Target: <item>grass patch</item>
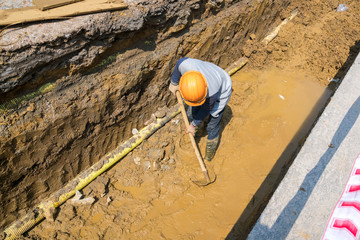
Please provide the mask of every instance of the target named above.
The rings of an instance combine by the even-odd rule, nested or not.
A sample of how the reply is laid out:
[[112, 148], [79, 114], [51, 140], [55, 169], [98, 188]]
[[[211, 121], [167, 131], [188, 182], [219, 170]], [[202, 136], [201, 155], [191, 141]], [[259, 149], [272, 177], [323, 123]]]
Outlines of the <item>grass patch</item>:
[[12, 109], [16, 107], [20, 104], [30, 100], [40, 95], [42, 95], [51, 91], [55, 88], [56, 84], [57, 83], [47, 83], [43, 85], [40, 88], [33, 92], [26, 94], [22, 96], [17, 97], [5, 102], [5, 103], [0, 104], [0, 113], [1, 115], [8, 111], [10, 109]]

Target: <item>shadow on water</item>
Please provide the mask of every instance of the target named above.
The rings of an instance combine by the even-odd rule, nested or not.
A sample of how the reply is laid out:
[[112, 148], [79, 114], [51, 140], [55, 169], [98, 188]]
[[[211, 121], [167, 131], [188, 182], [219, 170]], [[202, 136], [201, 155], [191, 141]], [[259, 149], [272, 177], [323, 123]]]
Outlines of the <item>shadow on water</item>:
[[268, 236], [272, 236], [272, 233], [276, 233], [277, 236], [281, 235], [281, 239], [286, 239], [286, 238], [310, 196], [322, 174], [326, 167], [333, 157], [341, 144], [357, 120], [360, 113], [360, 97], [358, 97], [349, 110], [346, 114], [341, 123], [330, 142], [334, 145], [334, 149], [329, 147], [319, 160], [315, 167], [307, 174], [296, 194], [289, 202], [279, 216], [276, 221], [271, 228], [266, 227], [268, 226], [261, 225], [259, 232], [268, 234]]
[[[329, 85], [328, 90], [324, 92], [305, 121], [295, 135], [279, 158], [266, 178], [252, 198], [226, 238], [227, 240], [246, 239], [251, 230], [270, 199], [273, 193], [282, 180], [303, 144], [304, 141], [310, 132], [316, 121], [325, 108], [326, 103], [330, 96], [330, 90], [334, 91], [338, 87], [339, 83], [334, 82]], [[360, 112], [360, 96], [353, 104], [345, 116], [340, 125], [333, 138], [329, 143], [333, 143], [336, 148], [330, 148], [326, 151], [317, 164], [307, 175], [303, 183], [307, 184], [306, 192], [299, 189], [295, 196], [284, 209], [270, 230], [267, 226], [262, 226], [261, 232], [268, 235], [270, 240], [271, 233], [281, 231], [283, 237], [280, 239], [285, 239], [296, 220], [299, 214], [295, 215], [291, 212], [296, 211], [298, 214], [302, 210], [310, 195], [326, 166], [333, 156], [343, 140], [355, 122]], [[360, 41], [357, 41], [354, 46], [350, 48], [348, 59], [339, 70], [334, 78], [338, 78], [342, 80], [351, 66], [360, 50]]]

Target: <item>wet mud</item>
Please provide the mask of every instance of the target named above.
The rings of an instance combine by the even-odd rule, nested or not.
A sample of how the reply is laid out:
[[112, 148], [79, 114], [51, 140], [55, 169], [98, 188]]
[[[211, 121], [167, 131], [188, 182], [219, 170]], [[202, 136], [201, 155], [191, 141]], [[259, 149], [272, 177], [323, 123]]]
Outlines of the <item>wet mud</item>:
[[[100, 239], [137, 239], [141, 238], [158, 239], [224, 239], [250, 200], [290, 141], [294, 141], [295, 145], [299, 144], [300, 139], [293, 139], [298, 130], [324, 92], [324, 87], [300, 74], [293, 74], [276, 69], [271, 69], [264, 72], [252, 71], [239, 73], [232, 77], [234, 85], [234, 94], [224, 115], [221, 142], [214, 160], [207, 164], [209, 171], [215, 172], [217, 176], [216, 182], [206, 187], [199, 187], [192, 182], [193, 178], [202, 180], [203, 176], [188, 137], [183, 132], [184, 127], [180, 116], [173, 120], [107, 173], [100, 182], [96, 181], [83, 191], [85, 195], [97, 198], [98, 202], [91, 206], [73, 206], [70, 202], [63, 205], [55, 222], [46, 221], [28, 233], [31, 238], [60, 238], [62, 230], [71, 238], [87, 238], [95, 235]], [[197, 136], [201, 152], [204, 153], [206, 138], [202, 128]], [[66, 219], [67, 211], [72, 212], [72, 220]]]
[[[241, 46], [237, 46], [239, 52], [235, 55], [223, 55], [217, 58], [217, 64], [226, 65], [232, 58], [249, 57], [249, 63], [238, 73], [232, 77], [234, 89], [231, 101], [225, 111], [222, 123], [221, 143], [213, 161], [206, 164], [217, 176], [216, 182], [206, 187], [199, 187], [193, 184], [191, 179], [201, 179], [203, 176], [188, 138], [183, 132], [184, 127], [180, 115], [157, 132], [110, 170], [98, 178], [82, 191], [85, 196], [96, 198], [95, 203], [88, 205], [75, 205], [68, 202], [59, 207], [54, 220], [47, 219], [24, 235], [25, 239], [230, 239], [244, 239], [261, 208], [286, 170], [287, 165], [291, 163], [291, 157], [301, 145], [318, 115], [339, 83], [359, 50], [359, 24], [360, 8], [355, 1], [348, 1], [349, 10], [341, 13], [336, 11], [338, 1], [292, 1], [280, 15], [278, 22], [289, 16], [292, 9], [299, 8], [299, 15], [282, 28], [278, 36], [268, 45], [264, 47], [261, 43], [262, 34], [248, 35]], [[98, 155], [116, 145], [119, 140], [121, 133], [114, 139], [113, 134], [119, 127], [110, 125], [105, 135], [103, 145], [92, 148]], [[203, 154], [206, 142], [206, 132], [201, 128], [196, 137]], [[188, 56], [206, 56], [205, 48], [195, 48]], [[161, 98], [169, 100], [169, 105], [175, 103], [175, 98], [163, 94]], [[123, 132], [130, 132], [135, 125], [129, 124]], [[285, 159], [275, 170], [274, 168], [281, 159]], [[167, 91], [165, 81], [161, 93]], [[143, 122], [149, 118], [149, 114], [143, 117]], [[121, 95], [113, 95], [114, 100]], [[206, 46], [207, 38], [202, 46]], [[156, 110], [156, 106], [148, 111]], [[101, 152], [102, 146], [106, 146]]]
[[[169, 2], [156, 0], [149, 2], [144, 0], [122, 12], [96, 14], [89, 23], [88, 16], [77, 17], [63, 22], [52, 22], [20, 28], [6, 30], [0, 40], [7, 45], [1, 48], [3, 68], [14, 71], [21, 70], [22, 74], [4, 72], [3, 78], [14, 77], [11, 81], [3, 79], [4, 84], [16, 84], [15, 88], [8, 89], [0, 97], [0, 187], [0, 225], [2, 229], [52, 193], [58, 190], [82, 171], [96, 162], [130, 136], [133, 128], [142, 128], [158, 108], [169, 107], [175, 104], [175, 100], [168, 91], [169, 78], [177, 59], [186, 55], [214, 62], [225, 68], [242, 54], [241, 47], [249, 34], [254, 32], [260, 36], [264, 36], [277, 18], [285, 3], [281, 1], [231, 1], [208, 4], [200, 1], [181, 1]], [[57, 25], [65, 27], [53, 35], [41, 35], [44, 31], [48, 32]], [[38, 39], [25, 34], [21, 41], [16, 41], [26, 31], [39, 34], [44, 38]], [[7, 68], [7, 66], [15, 66], [13, 60], [19, 61], [17, 67]], [[50, 63], [39, 65], [46, 59]], [[172, 8], [170, 12], [166, 13], [166, 8]], [[42, 83], [49, 87], [39, 87]], [[109, 27], [108, 23], [112, 23], [114, 27]], [[15, 57], [22, 55], [21, 60]], [[99, 24], [91, 24], [94, 20]], [[269, 6], [274, 6], [271, 12]]]

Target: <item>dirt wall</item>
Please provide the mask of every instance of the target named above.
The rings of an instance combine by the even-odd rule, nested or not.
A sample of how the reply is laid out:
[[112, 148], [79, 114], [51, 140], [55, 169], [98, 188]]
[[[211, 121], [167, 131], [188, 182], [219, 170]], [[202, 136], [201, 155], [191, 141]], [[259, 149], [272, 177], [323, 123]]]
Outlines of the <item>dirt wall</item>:
[[[36, 90], [43, 84], [50, 84], [52, 90], [21, 102], [14, 108], [4, 110], [0, 117], [0, 180], [2, 184], [0, 188], [0, 225], [4, 227], [14, 220], [28, 208], [33, 206], [103, 156], [131, 134], [131, 129], [144, 127], [144, 123], [157, 108], [174, 104], [175, 100], [167, 90], [170, 75], [177, 59], [184, 56], [194, 57], [213, 62], [225, 67], [242, 55], [252, 55], [252, 47], [243, 48], [251, 33], [263, 38], [273, 24], [280, 21], [281, 11], [285, 11], [289, 1], [266, 0], [262, 1], [193, 1], [169, 2], [165, 1], [142, 1], [136, 5], [132, 5], [125, 11], [85, 16], [59, 22], [40, 23], [24, 27], [18, 27], [4, 32], [1, 39], [1, 68], [2, 72], [0, 82], [2, 103]], [[55, 29], [63, 29], [58, 36]], [[31, 33], [19, 38], [25, 32]]]

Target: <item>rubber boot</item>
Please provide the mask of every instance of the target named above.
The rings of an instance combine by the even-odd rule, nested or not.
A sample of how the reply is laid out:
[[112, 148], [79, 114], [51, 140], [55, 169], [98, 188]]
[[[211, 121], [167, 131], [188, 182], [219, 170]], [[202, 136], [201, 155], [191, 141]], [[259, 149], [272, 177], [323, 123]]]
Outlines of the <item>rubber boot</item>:
[[206, 148], [205, 159], [205, 160], [210, 161], [212, 160], [216, 152], [218, 146], [219, 140], [219, 136], [216, 138], [211, 140], [207, 140]]

